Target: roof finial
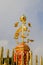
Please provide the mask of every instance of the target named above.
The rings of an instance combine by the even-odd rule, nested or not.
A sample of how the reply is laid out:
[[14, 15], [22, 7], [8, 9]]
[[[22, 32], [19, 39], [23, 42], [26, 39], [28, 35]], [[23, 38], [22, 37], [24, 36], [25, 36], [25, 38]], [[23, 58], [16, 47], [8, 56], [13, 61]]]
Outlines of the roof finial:
[[[20, 38], [18, 37], [22, 38], [22, 42], [26, 42], [28, 43], [30, 42], [28, 41], [33, 42], [33, 40], [27, 39], [27, 41], [23, 41], [27, 38], [28, 38], [29, 33], [30, 31], [26, 25], [27, 25], [26, 22], [26, 15], [25, 17], [24, 15], [20, 17], [21, 24], [22, 24], [16, 31], [14, 35], [14, 39], [16, 39], [16, 40]], [[18, 23], [20, 22], [16, 22], [14, 25], [14, 27], [18, 27]], [[31, 27], [31, 23], [28, 23], [28, 26]], [[26, 32], [27, 32], [27, 33], [26, 34]]]

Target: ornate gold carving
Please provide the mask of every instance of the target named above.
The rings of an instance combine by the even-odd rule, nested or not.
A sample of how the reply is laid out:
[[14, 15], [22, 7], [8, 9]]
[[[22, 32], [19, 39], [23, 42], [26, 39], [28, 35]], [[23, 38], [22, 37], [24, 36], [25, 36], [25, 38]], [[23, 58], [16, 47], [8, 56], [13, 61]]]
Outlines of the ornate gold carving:
[[[28, 35], [30, 31], [30, 29], [28, 29], [26, 22], [26, 15], [25, 17], [24, 15], [20, 17], [21, 24], [22, 24], [16, 31], [14, 35], [14, 39], [19, 39], [19, 37], [22, 38], [22, 42], [27, 42], [27, 43], [35, 41], [33, 40], [28, 39], [28, 36], [30, 35]], [[19, 26], [18, 23], [20, 22], [16, 22], [14, 25], [14, 27], [18, 27]], [[30, 28], [32, 26], [30, 22], [29, 21], [28, 25]], [[28, 41], [23, 41], [26, 40]], [[26, 32], [27, 32], [27, 33], [26, 34]]]

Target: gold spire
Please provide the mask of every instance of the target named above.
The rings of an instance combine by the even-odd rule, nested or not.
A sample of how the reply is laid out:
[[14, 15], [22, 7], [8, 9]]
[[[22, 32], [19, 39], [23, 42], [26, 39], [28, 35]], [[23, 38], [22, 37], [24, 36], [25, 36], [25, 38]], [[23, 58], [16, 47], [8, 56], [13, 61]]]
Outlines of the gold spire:
[[[14, 39], [16, 39], [16, 40], [20, 38], [18, 37], [22, 38], [22, 42], [26, 42], [28, 41], [23, 41], [27, 38], [27, 35], [25, 34], [28, 34], [30, 31], [31, 30], [27, 28], [29, 27], [25, 26], [27, 25], [26, 22], [26, 15], [25, 17], [24, 15], [20, 17], [21, 25], [16, 31], [14, 35]], [[14, 27], [18, 27], [19, 25], [18, 24], [20, 23], [16, 22], [14, 25]], [[30, 22], [28, 22], [28, 26], [31, 27], [32, 26]], [[30, 42], [33, 42], [34, 41], [29, 39]], [[28, 33], [26, 33], [26, 32], [27, 32]], [[28, 42], [28, 43], [29, 43], [29, 42]]]

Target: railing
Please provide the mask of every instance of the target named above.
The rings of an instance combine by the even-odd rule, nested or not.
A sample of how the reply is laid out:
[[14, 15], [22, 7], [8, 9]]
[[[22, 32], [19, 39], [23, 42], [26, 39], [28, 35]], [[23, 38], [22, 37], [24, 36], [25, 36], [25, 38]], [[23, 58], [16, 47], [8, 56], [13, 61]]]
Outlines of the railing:
[[[7, 50], [7, 56], [6, 59], [4, 60], [4, 58], [3, 58], [3, 47], [1, 48], [1, 50], [0, 50], [0, 65], [15, 65], [15, 63], [14, 63], [14, 48], [12, 52], [12, 55], [11, 58], [9, 57], [9, 49]], [[41, 55], [40, 59], [38, 60], [38, 55], [35, 56], [35, 57], [33, 55], [32, 51], [30, 51], [30, 61], [29, 62], [28, 61], [26, 65], [43, 65], [43, 59]], [[22, 56], [22, 65], [23, 65], [23, 56]], [[33, 60], [33, 57], [35, 58], [35, 60]], [[16, 61], [16, 65], [18, 65]], [[39, 62], [39, 60], [41, 61]], [[34, 61], [35, 61], [35, 64]], [[27, 55], [28, 56], [28, 54]], [[3, 62], [3, 61], [5, 61]]]

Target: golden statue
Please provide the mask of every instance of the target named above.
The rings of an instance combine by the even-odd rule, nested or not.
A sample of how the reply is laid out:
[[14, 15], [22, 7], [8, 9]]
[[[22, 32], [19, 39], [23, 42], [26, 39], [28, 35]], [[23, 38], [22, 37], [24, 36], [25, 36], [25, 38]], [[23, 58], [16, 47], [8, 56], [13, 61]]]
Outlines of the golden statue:
[[[25, 43], [33, 42], [35, 40], [32, 40], [28, 39], [29, 34], [30, 30], [29, 28], [28, 30], [28, 26], [31, 27], [32, 26], [30, 22], [29, 22], [27, 27], [26, 24], [27, 26], [26, 21], [26, 15], [25, 17], [24, 15], [20, 17], [21, 24], [19, 28], [17, 29], [14, 35], [14, 39], [19, 40], [17, 39], [22, 38], [22, 42], [20, 42], [20, 43], [17, 47], [16, 45], [14, 56], [14, 61], [16, 64], [17, 65], [28, 65], [29, 63], [29, 61], [31, 57], [30, 56], [30, 51], [29, 53], [30, 49], [29, 46]], [[14, 25], [14, 27], [18, 27], [19, 23], [20, 22], [16, 22]], [[17, 43], [19, 43], [18, 40]]]
[[[28, 39], [27, 38], [28, 35], [29, 35], [30, 29], [29, 31], [28, 26], [31, 27], [32, 27], [31, 23], [29, 22], [27, 27], [26, 24], [27, 26], [26, 21], [26, 15], [25, 17], [24, 15], [20, 17], [21, 24], [22, 24], [16, 31], [14, 35], [14, 39], [16, 39], [16, 40], [20, 38], [18, 37], [22, 38], [22, 42], [27, 42], [27, 43], [35, 41], [33, 40]], [[19, 22], [16, 22], [14, 25], [14, 27], [18, 27]], [[27, 40], [28, 41], [24, 41], [24, 38], [25, 40], [26, 38]], [[27, 32], [27, 34], [24, 33]], [[21, 33], [21, 34], [20, 35], [20, 33]]]

